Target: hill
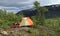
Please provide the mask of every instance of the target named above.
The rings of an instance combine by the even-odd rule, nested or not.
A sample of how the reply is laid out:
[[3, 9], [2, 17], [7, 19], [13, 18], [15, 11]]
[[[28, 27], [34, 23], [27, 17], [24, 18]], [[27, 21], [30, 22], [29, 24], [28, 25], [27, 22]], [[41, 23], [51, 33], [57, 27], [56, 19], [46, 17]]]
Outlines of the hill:
[[[48, 12], [45, 13], [46, 18], [51, 18], [56, 17], [60, 17], [60, 5], [58, 4], [56, 5], [44, 6], [45, 7], [48, 9]], [[30, 16], [30, 17], [35, 15], [35, 10], [33, 9], [25, 9], [27, 10], [18, 11], [20, 12], [16, 13], [17, 15], [21, 13], [22, 13], [26, 16]]]

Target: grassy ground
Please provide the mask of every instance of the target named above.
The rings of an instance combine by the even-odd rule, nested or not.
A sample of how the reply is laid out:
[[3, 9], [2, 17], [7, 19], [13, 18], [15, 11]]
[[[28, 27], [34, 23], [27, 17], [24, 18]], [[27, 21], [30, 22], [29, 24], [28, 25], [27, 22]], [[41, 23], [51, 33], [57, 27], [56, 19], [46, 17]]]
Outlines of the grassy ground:
[[[46, 24], [43, 25], [45, 26], [39, 25], [36, 27], [38, 28], [32, 27], [28, 29], [29, 28], [22, 28], [24, 29], [19, 28], [15, 30], [16, 29], [12, 30], [15, 31], [11, 34], [8, 35], [11, 36], [60, 36], [59, 32], [60, 34], [60, 18], [54, 18], [50, 19], [46, 19], [45, 22]], [[21, 29], [21, 30], [20, 31], [20, 29]], [[27, 29], [27, 30], [26, 31], [26, 29]]]

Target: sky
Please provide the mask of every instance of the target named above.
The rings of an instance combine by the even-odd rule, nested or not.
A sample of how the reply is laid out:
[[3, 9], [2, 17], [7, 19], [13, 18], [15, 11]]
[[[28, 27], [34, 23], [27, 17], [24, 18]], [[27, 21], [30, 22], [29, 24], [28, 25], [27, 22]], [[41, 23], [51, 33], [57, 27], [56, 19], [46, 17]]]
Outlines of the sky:
[[[11, 11], [15, 13], [16, 13], [21, 10], [28, 9], [33, 7], [33, 3], [35, 0], [0, 0], [0, 9], [6, 9], [7, 11]], [[56, 4], [60, 4], [60, 0], [38, 0], [36, 1], [40, 2], [40, 5], [43, 6]]]

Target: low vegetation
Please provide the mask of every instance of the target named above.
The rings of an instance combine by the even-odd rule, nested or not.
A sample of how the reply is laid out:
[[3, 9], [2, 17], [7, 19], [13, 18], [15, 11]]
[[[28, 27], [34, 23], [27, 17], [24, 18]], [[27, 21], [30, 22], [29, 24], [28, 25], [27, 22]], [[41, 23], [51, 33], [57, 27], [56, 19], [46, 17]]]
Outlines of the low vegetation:
[[[45, 19], [45, 24], [44, 25], [41, 25], [37, 22], [37, 20], [36, 20], [35, 16], [31, 17], [32, 20], [34, 22], [34, 26], [32, 28], [29, 29], [29, 32], [26, 32], [26, 31], [21, 31], [22, 34], [20, 35], [23, 36], [25, 34], [25, 35], [28, 34], [29, 36], [60, 36], [59, 32], [60, 33], [60, 18], [50, 18], [50, 19]], [[0, 13], [1, 15], [0, 15], [0, 28], [6, 28], [8, 30], [9, 26], [12, 25], [13, 23], [16, 23], [20, 18], [24, 16], [22, 14], [18, 16], [13, 13], [5, 12], [6, 11], [0, 10]], [[1, 11], [3, 11], [2, 13]], [[29, 33], [30, 32], [30, 33]]]
[[9, 28], [10, 25], [16, 23], [23, 15], [22, 14], [17, 16], [18, 15], [16, 15], [12, 12], [6, 12], [6, 10], [1, 10], [0, 8], [0, 29], [1, 27], [8, 28]]

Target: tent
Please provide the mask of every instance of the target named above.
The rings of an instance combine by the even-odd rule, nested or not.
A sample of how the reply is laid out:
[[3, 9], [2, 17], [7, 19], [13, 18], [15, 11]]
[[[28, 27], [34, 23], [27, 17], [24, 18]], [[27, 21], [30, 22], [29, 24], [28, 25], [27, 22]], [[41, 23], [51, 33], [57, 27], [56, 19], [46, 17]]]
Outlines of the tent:
[[23, 17], [25, 18], [21, 18], [18, 22], [20, 25], [18, 26], [33, 26], [33, 21], [28, 17]]

